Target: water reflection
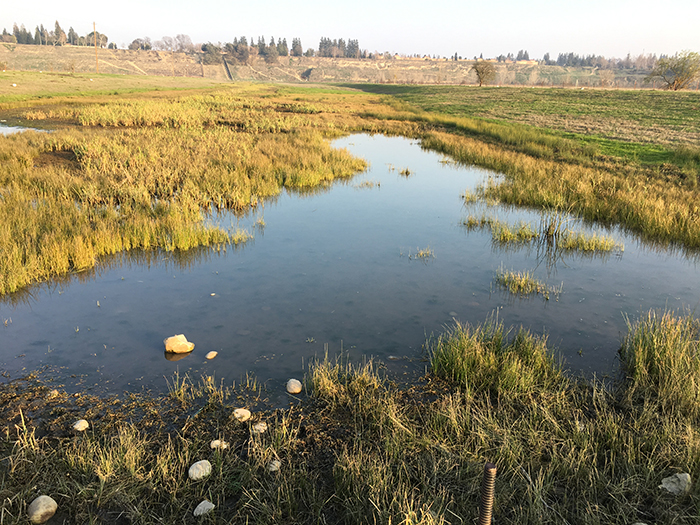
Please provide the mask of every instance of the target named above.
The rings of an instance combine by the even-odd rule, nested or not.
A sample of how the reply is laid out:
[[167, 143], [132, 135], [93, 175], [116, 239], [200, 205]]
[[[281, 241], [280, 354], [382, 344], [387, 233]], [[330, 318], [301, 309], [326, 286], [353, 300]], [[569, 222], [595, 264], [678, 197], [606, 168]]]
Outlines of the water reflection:
[[13, 293], [0, 296], [0, 304], [6, 304], [15, 307], [35, 303], [44, 295], [63, 294], [66, 288], [74, 284], [85, 284], [96, 281], [109, 272], [121, 269], [128, 270], [136, 268], [142, 269], [161, 268], [168, 272], [190, 270], [217, 257], [225, 257], [228, 251], [238, 251], [254, 243], [254, 237], [245, 243], [216, 246], [201, 246], [186, 250], [167, 251], [158, 249], [148, 250], [133, 250], [101, 257], [99, 261], [94, 267], [81, 271], [57, 276], [46, 282], [38, 283], [25, 287]]

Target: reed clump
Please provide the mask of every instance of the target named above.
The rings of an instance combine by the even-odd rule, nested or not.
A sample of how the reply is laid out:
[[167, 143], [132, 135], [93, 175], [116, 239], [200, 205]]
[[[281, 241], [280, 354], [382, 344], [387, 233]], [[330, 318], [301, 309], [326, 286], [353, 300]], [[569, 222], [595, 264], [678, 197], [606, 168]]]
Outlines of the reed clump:
[[616, 251], [624, 251], [624, 246], [616, 242], [612, 237], [595, 233], [587, 233], [571, 229], [568, 225], [570, 220], [560, 213], [544, 213], [541, 218], [539, 225], [536, 229], [532, 224], [520, 221], [513, 225], [488, 215], [475, 216], [471, 214], [461, 222], [468, 231], [490, 229], [493, 242], [502, 245], [535, 243], [555, 252], [576, 252], [592, 254]]
[[558, 298], [563, 289], [563, 284], [559, 286], [550, 286], [534, 277], [533, 273], [530, 271], [519, 272], [521, 271], [506, 270], [502, 267], [496, 271], [495, 282], [502, 288], [512, 294], [521, 296], [536, 295], [541, 295], [545, 300], [549, 300], [551, 294]]

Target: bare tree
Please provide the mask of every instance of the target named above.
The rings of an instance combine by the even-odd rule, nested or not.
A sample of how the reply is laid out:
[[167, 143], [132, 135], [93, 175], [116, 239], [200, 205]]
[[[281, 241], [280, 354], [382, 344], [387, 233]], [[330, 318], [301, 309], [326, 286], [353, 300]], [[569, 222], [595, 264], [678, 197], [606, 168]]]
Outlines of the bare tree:
[[666, 88], [674, 91], [686, 88], [689, 84], [700, 77], [700, 54], [686, 50], [671, 57], [667, 57], [659, 59], [649, 75], [643, 80], [646, 82], [659, 78], [666, 84]]
[[175, 37], [176, 47], [177, 52], [188, 52], [194, 49], [194, 47], [190, 38], [188, 35], [179, 34]]
[[471, 69], [475, 72], [480, 86], [487, 85], [495, 79], [496, 75], [496, 68], [493, 63], [482, 60], [478, 60], [473, 63]]
[[601, 69], [603, 70], [598, 70], [598, 74], [600, 78], [601, 84], [604, 87], [613, 85], [615, 77], [615, 72], [611, 69]]
[[175, 40], [171, 37], [167, 36], [163, 36], [161, 40], [164, 46], [164, 49], [167, 50], [173, 51], [175, 48]]

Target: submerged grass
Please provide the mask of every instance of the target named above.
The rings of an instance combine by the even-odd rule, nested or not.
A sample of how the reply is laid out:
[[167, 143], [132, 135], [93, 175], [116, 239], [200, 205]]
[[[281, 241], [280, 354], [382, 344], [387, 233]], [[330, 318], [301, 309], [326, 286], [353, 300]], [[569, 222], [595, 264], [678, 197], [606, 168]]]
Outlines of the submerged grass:
[[[307, 396], [286, 410], [255, 409], [252, 420], [242, 424], [233, 417], [232, 408], [259, 404], [262, 391], [217, 385], [213, 378], [173, 378], [170, 394], [156, 399], [142, 393], [104, 399], [52, 390], [34, 378], [0, 385], [1, 435], [0, 493], [4, 524], [24, 523], [27, 504], [39, 494], [51, 494], [59, 503], [58, 521], [116, 523], [198, 522], [191, 511], [204, 498], [217, 505], [206, 520], [216, 523], [471, 523], [477, 519], [481, 473], [486, 460], [498, 465], [494, 514], [498, 523], [519, 524], [566, 523], [644, 523], [671, 524], [696, 522], [700, 490], [696, 482], [686, 495], [675, 496], [658, 487], [664, 477], [687, 471], [695, 481], [700, 464], [700, 429], [698, 425], [698, 321], [691, 316], [663, 313], [632, 322], [620, 354], [625, 373], [619, 382], [607, 384], [568, 377], [544, 336], [506, 327], [493, 318], [478, 326], [458, 324], [427, 342], [431, 372], [413, 386], [397, 386], [373, 360], [356, 365], [327, 357], [311, 366], [306, 382]], [[207, 479], [193, 483], [186, 475], [190, 463], [208, 458], [214, 469]], [[89, 419], [92, 428], [78, 435], [69, 426], [80, 416]], [[211, 449], [209, 442], [219, 438], [231, 443], [226, 450]], [[264, 420], [269, 431], [256, 435], [251, 425]], [[279, 473], [267, 471], [271, 460], [281, 461]]]
[[519, 272], [505, 269], [501, 267], [496, 272], [495, 281], [498, 285], [512, 294], [516, 295], [525, 296], [536, 294], [541, 295], [544, 299], [549, 300], [551, 294], [558, 298], [561, 293], [563, 288], [563, 284], [559, 286], [549, 286], [534, 277], [531, 271]]

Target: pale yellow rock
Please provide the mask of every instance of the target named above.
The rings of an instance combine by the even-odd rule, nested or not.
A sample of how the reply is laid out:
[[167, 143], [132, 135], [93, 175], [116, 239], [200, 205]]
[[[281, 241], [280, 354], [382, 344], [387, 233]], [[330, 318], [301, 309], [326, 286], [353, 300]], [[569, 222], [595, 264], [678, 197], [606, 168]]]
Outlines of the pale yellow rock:
[[233, 411], [234, 418], [235, 417], [238, 421], [243, 422], [247, 421], [251, 417], [251, 413], [248, 409], [242, 408], [238, 408]]
[[267, 423], [263, 422], [259, 422], [254, 425], [253, 426], [253, 432], [256, 434], [261, 434], [267, 431], [268, 428]]
[[81, 419], [77, 421], [72, 425], [73, 429], [79, 432], [85, 431], [89, 428], [89, 424], [85, 419]]
[[211, 441], [210, 446], [213, 449], [223, 450], [229, 447], [229, 443], [223, 440], [217, 440], [219, 439]]
[[273, 460], [268, 464], [267, 469], [269, 472], [277, 472], [279, 471], [281, 466], [281, 462], [278, 460]]
[[186, 338], [183, 334], [173, 336], [169, 337], [164, 340], [165, 347], [165, 351], [171, 353], [187, 353], [191, 352], [194, 348], [194, 343], [188, 342]]
[[218, 352], [216, 351], [211, 351], [207, 353], [205, 357], [208, 360], [214, 359], [218, 354]]
[[31, 523], [42, 524], [49, 520], [55, 513], [57, 509], [57, 503], [50, 496], [42, 495], [32, 501], [27, 510], [28, 517]]
[[286, 388], [289, 394], [297, 394], [301, 392], [302, 390], [302, 384], [299, 380], [295, 379], [289, 379], [286, 385]]

